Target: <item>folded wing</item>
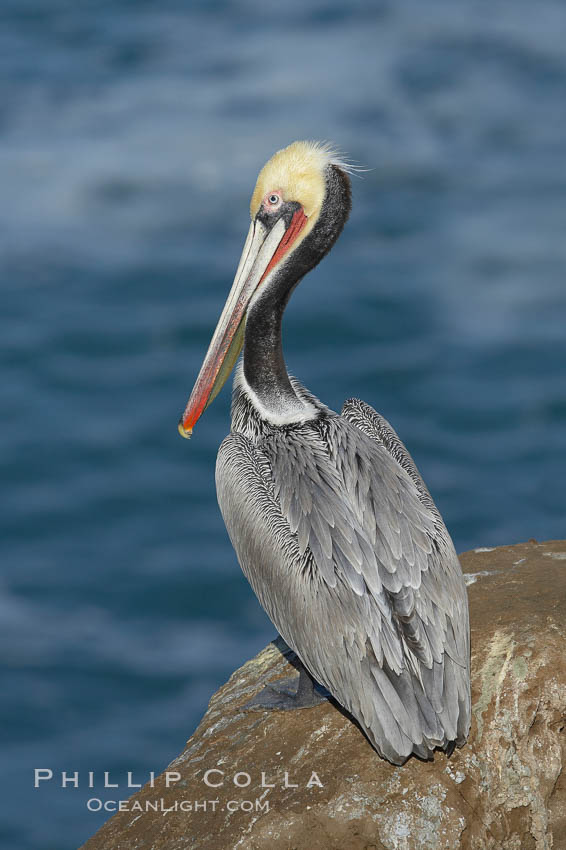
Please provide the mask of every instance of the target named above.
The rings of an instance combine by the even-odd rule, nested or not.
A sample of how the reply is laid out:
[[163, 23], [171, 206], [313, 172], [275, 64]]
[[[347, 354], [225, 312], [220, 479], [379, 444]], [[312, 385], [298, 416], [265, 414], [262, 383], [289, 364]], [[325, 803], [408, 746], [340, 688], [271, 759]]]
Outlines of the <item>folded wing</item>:
[[278, 630], [310, 671], [358, 721], [380, 754], [400, 764], [413, 752], [427, 758], [434, 747], [463, 742], [469, 729], [469, 656], [466, 591], [457, 558], [447, 531], [408, 453], [388, 424], [363, 402], [347, 402], [341, 417], [331, 416], [290, 429], [276, 429], [258, 446], [236, 433], [223, 442], [217, 464], [218, 497], [227, 527], [244, 572]]

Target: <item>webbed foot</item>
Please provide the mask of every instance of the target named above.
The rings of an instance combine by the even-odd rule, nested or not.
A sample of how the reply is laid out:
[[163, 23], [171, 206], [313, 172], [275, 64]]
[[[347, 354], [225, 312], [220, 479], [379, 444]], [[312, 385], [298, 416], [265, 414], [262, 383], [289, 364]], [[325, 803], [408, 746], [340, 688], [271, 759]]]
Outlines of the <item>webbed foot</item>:
[[312, 707], [326, 701], [328, 692], [314, 681], [302, 665], [299, 676], [284, 679], [268, 685], [247, 703], [242, 707], [246, 709], [289, 710]]

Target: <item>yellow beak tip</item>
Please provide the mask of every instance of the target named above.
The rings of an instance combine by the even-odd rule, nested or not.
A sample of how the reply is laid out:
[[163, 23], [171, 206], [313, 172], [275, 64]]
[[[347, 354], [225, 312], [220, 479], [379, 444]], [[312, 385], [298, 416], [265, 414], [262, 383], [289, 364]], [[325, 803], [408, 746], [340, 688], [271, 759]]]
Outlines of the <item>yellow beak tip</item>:
[[192, 428], [187, 428], [187, 429], [183, 426], [183, 422], [181, 418], [178, 424], [178, 429], [179, 433], [182, 437], [186, 439], [190, 439], [192, 435]]

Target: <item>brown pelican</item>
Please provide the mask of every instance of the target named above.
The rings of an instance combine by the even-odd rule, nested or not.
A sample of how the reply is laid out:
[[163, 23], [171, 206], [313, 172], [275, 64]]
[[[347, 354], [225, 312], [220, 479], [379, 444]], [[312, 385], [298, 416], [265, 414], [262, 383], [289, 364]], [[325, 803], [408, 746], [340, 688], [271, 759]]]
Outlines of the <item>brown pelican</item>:
[[450, 753], [465, 742], [470, 726], [469, 626], [466, 588], [451, 538], [409, 453], [388, 422], [364, 401], [349, 399], [338, 416], [287, 373], [282, 351], [281, 325], [284, 309], [295, 286], [328, 252], [341, 232], [352, 206], [348, 167], [326, 144], [296, 142], [275, 154], [261, 170], [251, 201], [251, 223], [236, 276], [178, 430], [188, 438], [197, 420], [224, 384], [243, 346], [245, 354], [234, 380], [231, 433], [220, 445], [216, 468], [217, 496], [226, 527], [242, 568], [265, 611], [303, 665], [295, 695], [273, 689], [256, 702], [266, 707], [302, 707], [320, 700], [312, 682], [321, 683], [356, 720], [380, 755], [400, 765], [413, 753], [429, 760], [436, 746]]

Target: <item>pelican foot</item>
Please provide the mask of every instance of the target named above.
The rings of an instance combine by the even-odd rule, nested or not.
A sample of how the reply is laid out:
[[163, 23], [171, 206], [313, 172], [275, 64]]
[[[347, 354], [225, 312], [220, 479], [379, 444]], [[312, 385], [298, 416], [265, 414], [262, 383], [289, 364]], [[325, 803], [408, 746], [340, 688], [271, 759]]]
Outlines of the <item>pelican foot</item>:
[[267, 686], [243, 706], [244, 710], [252, 709], [271, 710], [291, 710], [312, 707], [327, 701], [327, 691], [315, 682], [303, 668], [299, 676], [281, 680]]

